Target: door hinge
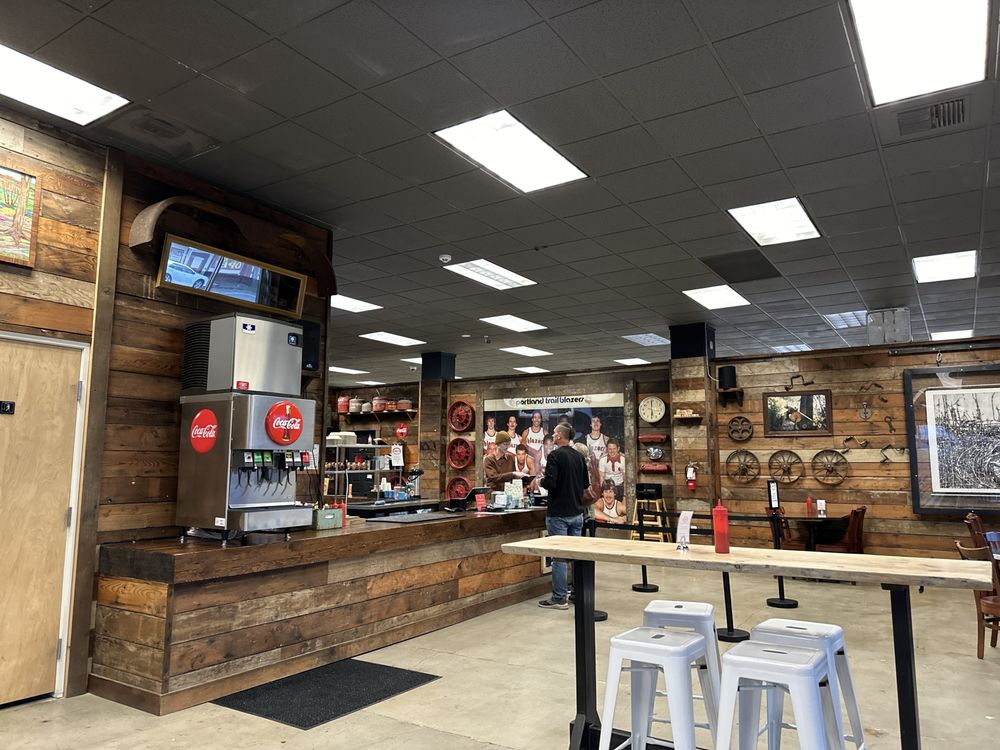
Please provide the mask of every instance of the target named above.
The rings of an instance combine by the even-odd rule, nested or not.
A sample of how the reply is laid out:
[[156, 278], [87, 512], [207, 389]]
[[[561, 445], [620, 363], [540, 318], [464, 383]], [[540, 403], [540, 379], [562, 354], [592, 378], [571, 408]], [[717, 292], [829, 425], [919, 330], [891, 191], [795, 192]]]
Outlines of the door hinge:
[[83, 395], [83, 387], [84, 385], [82, 380], [79, 380], [77, 386], [77, 396], [76, 398], [77, 402], [81, 402]]
[[63, 644], [64, 642], [62, 638], [58, 638], [56, 646], [56, 660], [58, 661], [62, 660], [63, 656]]
[[71, 527], [72, 523], [73, 515], [73, 510], [72, 506], [67, 508], [66, 517], [66, 526], [67, 528]]

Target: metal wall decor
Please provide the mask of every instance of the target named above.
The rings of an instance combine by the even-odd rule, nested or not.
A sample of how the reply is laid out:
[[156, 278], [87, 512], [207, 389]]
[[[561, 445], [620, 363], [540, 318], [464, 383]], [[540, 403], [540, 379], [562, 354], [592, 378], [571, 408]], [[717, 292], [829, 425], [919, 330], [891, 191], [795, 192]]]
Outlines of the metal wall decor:
[[769, 473], [772, 478], [783, 483], [794, 483], [804, 475], [804, 465], [797, 453], [789, 450], [780, 450], [773, 453], [768, 460]]
[[858, 411], [859, 418], [863, 421], [868, 421], [873, 415], [873, 411], [870, 402], [864, 401]]
[[760, 473], [760, 463], [756, 456], [750, 451], [741, 449], [733, 452], [726, 458], [726, 470], [728, 477], [734, 481], [744, 483], [749, 483], [756, 479]]
[[897, 431], [893, 423], [893, 418], [891, 415], [887, 415], [884, 419], [888, 426], [890, 433], [896, 433]]
[[784, 390], [787, 392], [792, 390], [795, 386], [795, 381], [799, 379], [801, 386], [806, 386], [814, 384], [814, 380], [805, 380], [804, 376], [800, 374], [792, 375], [788, 384], [784, 386]]
[[651, 461], [655, 461], [659, 460], [663, 458], [664, 452], [662, 448], [656, 446], [652, 446], [645, 449], [647, 456]]
[[887, 444], [880, 449], [881, 457], [880, 464], [891, 463], [892, 459], [885, 452], [891, 449], [896, 451], [898, 454], [902, 455], [906, 453], [906, 448], [900, 448], [896, 447], [891, 444]]
[[877, 398], [883, 403], [887, 403], [888, 401], [883, 392], [885, 387], [875, 381], [871, 381], [860, 388], [858, 392], [868, 392], [877, 393]]
[[472, 406], [466, 402], [462, 401], [455, 401], [449, 407], [447, 414], [447, 421], [452, 430], [459, 432], [464, 432], [472, 429], [475, 417], [475, 412]]
[[472, 489], [472, 486], [468, 480], [463, 477], [459, 476], [450, 480], [446, 486], [446, 495], [448, 499], [458, 499], [465, 498]]
[[470, 465], [474, 456], [474, 451], [472, 443], [467, 439], [459, 437], [450, 441], [446, 449], [446, 455], [448, 463], [453, 469], [463, 469]]
[[859, 439], [852, 435], [850, 435], [843, 439], [843, 448], [839, 452], [843, 454], [848, 453], [851, 449], [848, 442], [854, 441], [860, 448], [867, 448], [870, 442], [866, 439]]
[[823, 450], [818, 452], [813, 456], [811, 464], [814, 478], [821, 483], [832, 486], [841, 484], [847, 477], [849, 465], [847, 459], [838, 450]]
[[736, 442], [744, 442], [748, 440], [753, 436], [754, 428], [749, 419], [744, 416], [737, 416], [728, 421], [727, 430], [729, 437]]

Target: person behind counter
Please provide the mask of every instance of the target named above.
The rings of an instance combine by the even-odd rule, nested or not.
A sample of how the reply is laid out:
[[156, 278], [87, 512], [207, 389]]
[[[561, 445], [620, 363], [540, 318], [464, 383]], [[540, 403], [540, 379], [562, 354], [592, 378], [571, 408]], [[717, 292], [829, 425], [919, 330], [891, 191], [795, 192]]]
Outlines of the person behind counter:
[[496, 436], [495, 450], [484, 460], [484, 475], [486, 483], [492, 491], [503, 491], [505, 483], [517, 478], [526, 477], [526, 472], [516, 471], [514, 454], [508, 452], [512, 437], [505, 431], [497, 431]]

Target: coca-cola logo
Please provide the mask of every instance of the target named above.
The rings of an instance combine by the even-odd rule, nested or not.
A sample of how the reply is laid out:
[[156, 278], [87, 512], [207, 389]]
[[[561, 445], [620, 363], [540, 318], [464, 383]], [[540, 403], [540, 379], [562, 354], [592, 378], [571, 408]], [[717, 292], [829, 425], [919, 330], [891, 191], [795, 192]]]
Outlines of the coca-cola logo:
[[212, 450], [217, 440], [219, 427], [217, 415], [211, 409], [201, 409], [194, 417], [190, 426], [190, 442], [193, 449], [199, 453], [206, 453]]
[[269, 438], [278, 445], [290, 445], [296, 442], [301, 435], [303, 428], [303, 418], [301, 412], [294, 403], [287, 401], [279, 401], [272, 405], [265, 416], [265, 430]]

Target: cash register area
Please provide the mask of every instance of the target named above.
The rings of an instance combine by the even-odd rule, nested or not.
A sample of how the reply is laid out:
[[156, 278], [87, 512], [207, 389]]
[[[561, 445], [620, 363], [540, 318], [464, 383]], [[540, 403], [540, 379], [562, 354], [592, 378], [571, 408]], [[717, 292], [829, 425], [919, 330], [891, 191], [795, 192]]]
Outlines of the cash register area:
[[[0, 745], [7, 750], [26, 748], [89, 750], [193, 748], [206, 746], [212, 736], [244, 750], [271, 748], [406, 748], [410, 750], [534, 750], [565, 747], [567, 727], [552, 717], [570, 717], [574, 711], [573, 611], [542, 611], [530, 600], [361, 656], [367, 661], [440, 675], [440, 679], [306, 731], [207, 703], [160, 718], [89, 694], [10, 707], [0, 713]], [[1000, 713], [995, 693], [976, 687], [1000, 682], [1000, 661], [976, 659], [974, 628], [955, 628], [952, 613], [968, 605], [969, 592], [932, 588], [912, 599], [917, 663], [932, 679], [922, 680], [920, 700], [935, 707], [921, 718], [924, 748], [965, 747], [964, 738], [996, 736]], [[831, 596], [830, 585], [789, 580], [789, 589], [799, 601], [801, 619], [842, 622], [852, 649], [852, 662], [871, 750], [900, 746], [891, 653], [884, 644], [891, 620], [879, 587], [860, 585], [845, 597]], [[658, 594], [639, 594], [629, 590], [641, 572], [631, 566], [598, 563], [596, 605], [609, 613], [609, 620], [596, 624], [598, 643], [634, 625], [648, 600], [662, 598], [708, 601], [721, 610], [723, 603], [718, 573], [649, 571], [651, 581], [661, 586]], [[736, 627], [747, 628], [773, 614], [764, 601], [773, 594], [773, 582], [764, 576], [733, 576]], [[617, 726], [627, 726], [629, 700], [618, 700]], [[597, 675], [606, 674], [606, 650], [597, 649]], [[782, 747], [797, 748], [794, 736], [787, 735]]]

